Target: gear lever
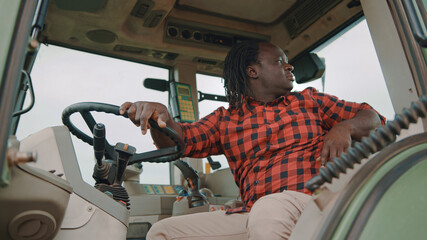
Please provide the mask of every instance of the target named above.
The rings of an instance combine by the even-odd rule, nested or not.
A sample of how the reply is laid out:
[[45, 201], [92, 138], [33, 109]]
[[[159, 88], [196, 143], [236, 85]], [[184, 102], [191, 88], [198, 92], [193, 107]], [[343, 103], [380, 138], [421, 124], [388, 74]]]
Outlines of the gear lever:
[[174, 165], [178, 167], [181, 171], [185, 179], [187, 180], [189, 188], [188, 191], [188, 196], [189, 200], [190, 208], [202, 206], [203, 206], [209, 203], [208, 202], [206, 196], [200, 192], [199, 185], [199, 177], [197, 173], [188, 163], [181, 160], [175, 160]]
[[114, 182], [116, 170], [114, 169], [116, 168], [111, 162], [103, 161], [105, 150], [106, 141], [105, 134], [105, 126], [101, 123], [96, 123], [93, 129], [93, 145], [95, 158], [96, 160], [96, 164], [94, 168], [93, 178], [95, 179], [96, 183], [112, 184]]

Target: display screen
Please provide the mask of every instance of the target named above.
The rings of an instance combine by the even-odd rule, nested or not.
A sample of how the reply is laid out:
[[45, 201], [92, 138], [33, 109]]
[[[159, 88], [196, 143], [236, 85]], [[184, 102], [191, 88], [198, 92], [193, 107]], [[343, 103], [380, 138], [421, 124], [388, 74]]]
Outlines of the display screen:
[[188, 88], [179, 87], [178, 85], [178, 94], [189, 96], [190, 96], [190, 92]]

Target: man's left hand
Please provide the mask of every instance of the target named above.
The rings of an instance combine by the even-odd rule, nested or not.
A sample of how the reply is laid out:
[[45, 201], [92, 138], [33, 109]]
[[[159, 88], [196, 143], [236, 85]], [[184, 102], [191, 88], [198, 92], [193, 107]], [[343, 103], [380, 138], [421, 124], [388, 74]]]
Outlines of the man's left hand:
[[351, 128], [345, 121], [336, 125], [326, 134], [324, 138], [324, 142], [320, 158], [321, 164], [322, 166], [326, 164], [326, 161], [329, 161], [336, 157], [340, 157], [340, 154], [347, 151], [351, 145], [352, 138], [351, 137]]

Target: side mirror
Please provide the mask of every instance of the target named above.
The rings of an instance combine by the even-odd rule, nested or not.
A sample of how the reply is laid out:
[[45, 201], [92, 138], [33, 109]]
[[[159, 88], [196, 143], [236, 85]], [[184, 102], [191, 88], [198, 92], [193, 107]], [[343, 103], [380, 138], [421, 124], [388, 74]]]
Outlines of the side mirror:
[[291, 60], [290, 64], [294, 66], [294, 70], [293, 72], [295, 76], [296, 81], [298, 84], [307, 83], [316, 79], [321, 78], [325, 71], [324, 59], [319, 58], [316, 53], [308, 53]]

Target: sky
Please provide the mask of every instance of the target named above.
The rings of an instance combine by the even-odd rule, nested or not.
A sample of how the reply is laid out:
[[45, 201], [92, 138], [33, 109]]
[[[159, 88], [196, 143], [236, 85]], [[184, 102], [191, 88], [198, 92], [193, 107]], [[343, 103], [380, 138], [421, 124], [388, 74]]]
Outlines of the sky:
[[[160, 102], [167, 105], [168, 94], [143, 88], [142, 81], [146, 78], [153, 78], [168, 79], [168, 70], [159, 68], [95, 55], [62, 48], [54, 46], [42, 46], [32, 72], [32, 76], [36, 99], [34, 107], [29, 113], [22, 115], [17, 133], [18, 141], [46, 127], [61, 125], [61, 113], [69, 105], [79, 102], [100, 102], [119, 105], [126, 101], [136, 101], [140, 100]], [[321, 79], [302, 85], [294, 84], [294, 90], [301, 90], [309, 86], [313, 86], [319, 90], [336, 96], [341, 99], [359, 102], [367, 102], [387, 118], [391, 119], [395, 116], [366, 22], [363, 20], [333, 42], [317, 51], [318, 56], [325, 58], [326, 68], [324, 89]], [[156, 150], [149, 134], [143, 136], [138, 128], [133, 125], [129, 120], [109, 114], [94, 113], [95, 119], [106, 125], [107, 138], [110, 143], [123, 142], [135, 146], [138, 152]], [[92, 147], [72, 136], [74, 147], [83, 179], [90, 184], [95, 183], [91, 177], [94, 163]], [[168, 164], [150, 164], [144, 163], [140, 181], [146, 183], [169, 184]], [[224, 90], [221, 78], [197, 74], [197, 82], [198, 90], [206, 93], [224, 95]], [[201, 118], [220, 106], [227, 106], [227, 103], [208, 101], [199, 102]], [[81, 129], [90, 134], [89, 129], [85, 125], [78, 114], [74, 114], [71, 119]], [[227, 167], [226, 160], [222, 155], [213, 159], [221, 162], [223, 167]]]

